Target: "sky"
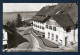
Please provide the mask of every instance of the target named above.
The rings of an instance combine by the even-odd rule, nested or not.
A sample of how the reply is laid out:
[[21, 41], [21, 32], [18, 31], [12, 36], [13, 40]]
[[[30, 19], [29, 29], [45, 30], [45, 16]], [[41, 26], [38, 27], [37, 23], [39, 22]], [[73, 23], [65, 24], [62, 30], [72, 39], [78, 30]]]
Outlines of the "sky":
[[39, 11], [43, 6], [50, 5], [57, 5], [57, 3], [3, 3], [3, 12], [13, 12], [26, 11]]

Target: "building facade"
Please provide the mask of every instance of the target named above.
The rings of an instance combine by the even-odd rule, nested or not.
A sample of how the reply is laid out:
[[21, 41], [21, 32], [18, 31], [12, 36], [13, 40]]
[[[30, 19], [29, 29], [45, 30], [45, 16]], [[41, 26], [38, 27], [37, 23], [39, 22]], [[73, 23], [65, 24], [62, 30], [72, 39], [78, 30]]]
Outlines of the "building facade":
[[45, 23], [42, 23], [38, 21], [33, 21], [33, 29], [40, 32], [44, 32], [45, 34]]
[[[41, 9], [36, 15], [32, 17], [33, 21], [33, 30], [37, 31], [39, 34], [40, 32], [41, 38], [43, 34], [43, 37], [45, 35], [45, 31], [46, 21], [49, 19], [46, 14], [52, 10], [53, 10], [56, 5], [51, 5], [53, 6], [46, 6]], [[47, 18], [46, 19], [46, 17], [47, 17]]]
[[67, 31], [63, 29], [56, 21], [52, 20], [51, 20], [47, 22], [52, 22], [51, 21], [53, 22], [51, 26], [50, 23], [48, 24], [50, 25], [46, 24], [45, 31], [45, 39], [47, 39], [59, 45], [60, 46], [66, 46], [70, 45], [69, 46], [74, 44], [72, 43], [78, 43], [78, 28], [76, 29], [70, 30], [69, 32], [65, 32]]
[[[54, 9], [53, 9], [48, 12], [46, 13], [48, 14], [44, 13], [44, 16], [42, 10], [44, 10], [44, 12], [46, 12], [45, 8], [43, 9], [43, 8], [37, 13], [35, 17], [32, 18], [34, 18], [33, 25], [33, 29], [40, 32], [44, 32], [45, 36], [45, 39], [50, 40], [50, 41], [55, 43], [59, 45], [60, 46], [68, 46], [72, 45], [76, 43], [78, 43], [78, 7], [76, 3], [65, 3], [65, 6], [64, 3], [59, 3], [61, 4], [56, 5]], [[50, 8], [48, 7], [47, 7], [48, 9]]]

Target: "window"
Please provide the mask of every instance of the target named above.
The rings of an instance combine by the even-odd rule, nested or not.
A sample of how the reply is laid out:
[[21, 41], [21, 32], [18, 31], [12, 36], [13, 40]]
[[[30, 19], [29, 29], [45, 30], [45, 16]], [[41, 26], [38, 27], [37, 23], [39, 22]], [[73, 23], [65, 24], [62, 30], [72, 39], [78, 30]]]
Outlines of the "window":
[[35, 28], [35, 23], [34, 26]]
[[40, 28], [41, 30], [41, 25]]
[[56, 31], [56, 27], [53, 27], [53, 30]]
[[52, 34], [52, 40], [54, 40], [54, 34]]
[[37, 28], [37, 25], [36, 26]]
[[48, 28], [52, 30], [52, 26], [48, 26], [50, 27]]
[[58, 41], [58, 35], [56, 35], [56, 41]]
[[48, 25], [46, 25], [46, 28], [48, 28]]
[[71, 30], [70, 26], [69, 28], [68, 26], [66, 29], [66, 32], [70, 32]]
[[48, 31], [48, 38], [50, 38], [50, 33]]
[[41, 28], [44, 30], [44, 27]]
[[39, 26], [38, 27], [39, 29]]
[[60, 11], [57, 11], [59, 12], [56, 12], [57, 15]]
[[78, 28], [78, 24], [75, 24], [75, 29]]

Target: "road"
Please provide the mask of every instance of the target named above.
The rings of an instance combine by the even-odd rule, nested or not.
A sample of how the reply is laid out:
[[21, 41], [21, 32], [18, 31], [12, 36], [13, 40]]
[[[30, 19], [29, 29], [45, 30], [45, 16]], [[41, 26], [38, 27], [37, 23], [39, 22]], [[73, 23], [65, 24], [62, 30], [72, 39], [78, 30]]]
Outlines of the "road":
[[[51, 51], [52, 53], [53, 49], [52, 50], [49, 48], [45, 46], [43, 46], [44, 44], [41, 44], [41, 41], [39, 42], [38, 40], [40, 40], [36, 38], [35, 36], [30, 33], [31, 29], [32, 29], [32, 27], [27, 27], [27, 28], [21, 28], [20, 31], [21, 29], [24, 29], [24, 31], [23, 32], [20, 32], [21, 35], [23, 35], [24, 38], [26, 39], [29, 40], [29, 44], [27, 44], [27, 42], [26, 43], [22, 43], [22, 44], [21, 43], [19, 48], [21, 49], [23, 48], [23, 49], [30, 49], [32, 52], [46, 52], [46, 51]], [[24, 35], [24, 34], [26, 34]], [[42, 47], [41, 46], [42, 46]], [[43, 47], [43, 48], [42, 48]], [[50, 50], [49, 50], [50, 49]]]
[[20, 49], [24, 49], [28, 50], [28, 49], [32, 51], [30, 52], [37, 52], [45, 50], [40, 48], [42, 47], [39, 46], [39, 42], [37, 40], [30, 32], [30, 31], [32, 28], [33, 27], [22, 28], [24, 27], [18, 29], [20, 30], [22, 30], [20, 29], [25, 30], [18, 33], [20, 34], [26, 39], [30, 42], [29, 43], [25, 42], [17, 46], [19, 47], [16, 47]]
[[[49, 48], [45, 46], [43, 46], [45, 45], [41, 43], [44, 43], [40, 41], [39, 38], [38, 38], [33, 35], [32, 35], [30, 31], [32, 30], [32, 27], [20, 27], [22, 28], [18, 28], [18, 30], [22, 30], [23, 31], [18, 31], [19, 34], [23, 36], [22, 37], [28, 40], [30, 42], [24, 42], [20, 44], [14, 49], [17, 49], [12, 51], [13, 52], [53, 52], [53, 49], [55, 53], [55, 50], [59, 50], [60, 49], [55, 49]], [[10, 51], [12, 50], [8, 51], [10, 52]]]
[[[29, 27], [25, 28], [26, 27], [20, 29], [24, 29], [24, 31], [19, 33], [22, 35], [23, 35], [24, 38], [30, 41], [28, 42], [30, 43], [25, 42], [19, 45], [22, 46], [18, 48], [23, 49], [21, 48], [26, 49], [30, 49], [32, 53], [33, 52], [62, 52], [64, 51], [58, 48], [50, 48], [43, 45], [45, 44], [41, 44], [40, 46], [41, 40], [40, 42], [38, 37], [37, 39], [34, 35], [33, 36], [30, 32], [32, 28], [33, 27]], [[24, 34], [25, 34], [25, 35], [24, 36]], [[41, 46], [42, 46], [42, 47], [41, 48]], [[24, 51], [23, 50], [23, 52], [24, 52]], [[27, 51], [26, 50], [26, 52], [27, 52]]]
[[39, 48], [40, 48], [39, 43], [35, 37], [31, 34], [32, 41], [32, 45], [33, 45], [32, 51], [40, 51]]

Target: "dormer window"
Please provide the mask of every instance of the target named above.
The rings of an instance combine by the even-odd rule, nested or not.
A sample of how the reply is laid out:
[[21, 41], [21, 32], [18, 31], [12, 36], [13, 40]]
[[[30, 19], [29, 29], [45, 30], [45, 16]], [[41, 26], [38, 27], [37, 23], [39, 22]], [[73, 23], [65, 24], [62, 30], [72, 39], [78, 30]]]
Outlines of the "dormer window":
[[59, 11], [57, 12], [55, 13], [58, 14], [61, 12]]
[[49, 9], [50, 8], [48, 4], [45, 8], [45, 9]]
[[71, 8], [73, 4], [69, 3], [69, 8]]

